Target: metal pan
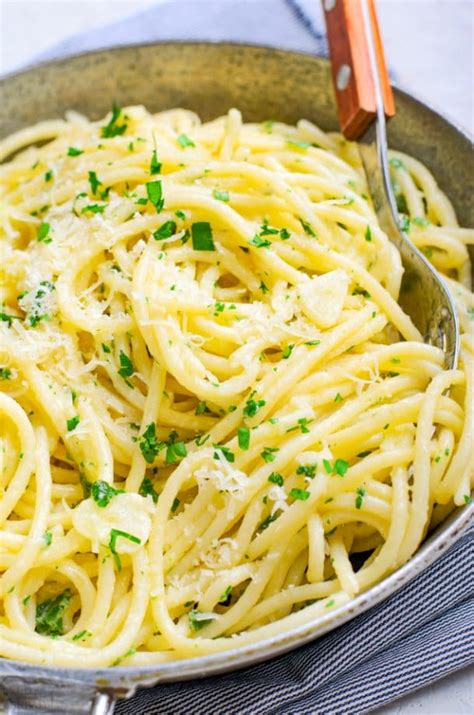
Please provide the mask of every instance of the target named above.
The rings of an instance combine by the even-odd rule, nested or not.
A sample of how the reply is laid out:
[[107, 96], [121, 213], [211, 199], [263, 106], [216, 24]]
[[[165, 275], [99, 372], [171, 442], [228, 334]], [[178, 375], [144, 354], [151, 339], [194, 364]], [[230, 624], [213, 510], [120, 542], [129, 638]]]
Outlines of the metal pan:
[[[142, 104], [154, 112], [179, 106], [194, 110], [205, 120], [221, 115], [234, 106], [241, 109], [247, 122], [273, 118], [292, 123], [303, 117], [314, 121], [326, 131], [338, 128], [328, 60], [305, 54], [249, 45], [169, 42], [157, 44], [132, 46], [90, 53], [38, 66], [10, 76], [0, 81], [0, 137], [41, 120], [62, 116], [67, 109], [75, 109], [95, 119], [104, 116], [115, 100], [119, 105]], [[473, 505], [456, 510], [426, 541], [414, 557], [399, 570], [349, 603], [317, 620], [252, 645], [208, 656], [145, 667], [123, 667], [94, 670], [66, 669], [36, 666], [0, 659], [0, 711], [2, 693], [8, 713], [112, 713], [114, 698], [130, 696], [138, 687], [211, 675], [251, 665], [307, 643], [361, 613], [390, 595], [421, 572], [450, 546], [474, 517]], [[474, 177], [468, 166], [471, 149], [470, 138], [435, 111], [403, 91], [396, 89], [397, 116], [389, 124], [389, 142], [392, 147], [410, 153], [427, 165], [451, 200], [462, 225], [474, 225], [472, 197], [474, 190]]]

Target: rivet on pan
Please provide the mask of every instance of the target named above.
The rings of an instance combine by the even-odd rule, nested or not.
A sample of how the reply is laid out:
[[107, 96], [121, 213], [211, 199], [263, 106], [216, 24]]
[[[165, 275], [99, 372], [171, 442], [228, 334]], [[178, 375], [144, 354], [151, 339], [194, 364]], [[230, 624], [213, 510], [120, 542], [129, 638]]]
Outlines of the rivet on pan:
[[350, 80], [352, 71], [350, 66], [346, 64], [342, 64], [339, 68], [337, 72], [336, 81], [337, 90], [341, 91], [347, 88]]
[[324, 10], [327, 12], [331, 11], [335, 6], [336, 4], [336, 0], [324, 0], [323, 4], [324, 6]]

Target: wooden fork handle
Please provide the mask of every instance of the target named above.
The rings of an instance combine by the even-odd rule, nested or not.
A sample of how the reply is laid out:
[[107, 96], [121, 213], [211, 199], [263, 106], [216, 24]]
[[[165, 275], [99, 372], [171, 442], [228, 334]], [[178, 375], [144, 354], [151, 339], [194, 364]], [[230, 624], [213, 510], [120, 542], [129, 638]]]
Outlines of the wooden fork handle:
[[[390, 85], [376, 13], [374, 0], [323, 0], [323, 4], [330, 52], [334, 85], [341, 129], [346, 138], [355, 140], [364, 132], [375, 118], [377, 109], [377, 93], [372, 72], [370, 45], [372, 43], [385, 115], [388, 118], [394, 115], [395, 111], [392, 89]], [[364, 19], [363, 3], [367, 4], [367, 12]]]

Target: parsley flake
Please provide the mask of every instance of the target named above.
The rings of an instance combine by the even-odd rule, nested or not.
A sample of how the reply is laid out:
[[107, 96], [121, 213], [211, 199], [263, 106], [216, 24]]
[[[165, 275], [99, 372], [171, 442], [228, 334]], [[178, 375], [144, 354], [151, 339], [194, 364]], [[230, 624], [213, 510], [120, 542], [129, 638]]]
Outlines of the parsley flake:
[[36, 607], [36, 625], [35, 629], [38, 634], [45, 635], [52, 637], [56, 637], [62, 635], [64, 630], [63, 619], [63, 614], [71, 602], [72, 592], [67, 588], [64, 592], [42, 602]]
[[272, 472], [268, 477], [268, 481], [282, 487], [284, 483], [284, 479], [282, 475], [280, 473], [276, 472]]
[[104, 138], [112, 138], [118, 136], [123, 135], [127, 129], [128, 126], [126, 122], [120, 123], [119, 122], [122, 113], [122, 109], [114, 104], [112, 109], [112, 113], [110, 121], [101, 130], [101, 136]]
[[260, 399], [261, 400], [248, 399], [245, 406], [243, 410], [243, 414], [248, 417], [252, 417], [255, 416], [259, 409], [265, 405], [267, 401]]
[[227, 191], [223, 191], [215, 190], [213, 192], [213, 197], [217, 200], [224, 202], [229, 202], [230, 199], [229, 194]]
[[267, 239], [262, 238], [259, 234], [256, 234], [248, 243], [258, 248], [263, 248], [271, 246], [271, 242]]
[[67, 155], [71, 157], [76, 157], [84, 153], [84, 151], [72, 146], [68, 148]]
[[128, 382], [127, 378], [132, 376], [134, 372], [134, 367], [132, 362], [130, 358], [120, 349], [119, 359], [120, 363], [120, 367], [117, 373], [126, 381], [129, 386], [132, 384]]
[[356, 494], [355, 503], [356, 509], [361, 509], [363, 503], [363, 499], [364, 497], [367, 493], [365, 489], [366, 488], [360, 487], [356, 489]]
[[185, 134], [182, 134], [177, 137], [177, 141], [180, 146], [184, 149], [190, 147], [194, 147], [196, 146], [194, 142]]
[[149, 477], [145, 477], [142, 482], [139, 489], [139, 494], [144, 497], [151, 496], [153, 501], [155, 504], [158, 502], [159, 494], [155, 489], [152, 481]]
[[265, 447], [261, 453], [261, 456], [263, 460], [267, 463], [273, 462], [276, 458], [276, 454], [279, 450], [279, 448]]
[[295, 500], [299, 500], [306, 501], [310, 496], [310, 492], [304, 489], [292, 488], [290, 491], [289, 496], [295, 499]]
[[91, 484], [91, 495], [95, 503], [101, 508], [105, 508], [110, 502], [113, 497], [117, 495], [125, 492], [121, 489], [117, 489], [105, 481], [99, 480]]
[[168, 238], [172, 236], [176, 233], [176, 229], [177, 227], [175, 221], [169, 220], [159, 226], [159, 228], [154, 231], [153, 236], [155, 240], [160, 240]]
[[212, 229], [209, 222], [197, 222], [192, 224], [191, 231], [193, 249], [197, 251], [215, 251], [215, 245], [213, 240]]
[[154, 206], [157, 212], [160, 213], [164, 206], [164, 201], [162, 189], [162, 183], [161, 180], [145, 183], [147, 195], [149, 200]]
[[193, 608], [188, 614], [188, 619], [190, 627], [192, 631], [197, 631], [201, 630], [204, 626], [215, 620], [216, 616], [211, 613], [203, 613]]
[[157, 152], [155, 148], [152, 153], [152, 155], [150, 163], [150, 173], [151, 175], [160, 174], [162, 165], [158, 160], [157, 157]]
[[139, 443], [140, 450], [146, 462], [150, 464], [153, 463], [161, 448], [164, 448], [157, 439], [156, 432], [156, 426], [154, 422], [150, 422], [147, 426]]
[[67, 431], [70, 432], [74, 430], [76, 428], [80, 421], [80, 417], [77, 415], [67, 420], [66, 425], [67, 423]]
[[303, 475], [312, 479], [315, 477], [317, 466], [317, 464], [313, 464], [301, 465], [297, 467], [296, 474], [299, 475]]
[[250, 430], [246, 427], [240, 427], [237, 432], [238, 442], [240, 449], [244, 450], [248, 450], [250, 442]]

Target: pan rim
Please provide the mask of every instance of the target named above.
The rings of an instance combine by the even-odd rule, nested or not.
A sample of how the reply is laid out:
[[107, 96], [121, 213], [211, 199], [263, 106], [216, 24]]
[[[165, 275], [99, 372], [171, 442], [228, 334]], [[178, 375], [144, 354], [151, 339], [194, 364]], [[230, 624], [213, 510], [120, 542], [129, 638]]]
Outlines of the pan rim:
[[[250, 644], [208, 655], [141, 666], [111, 666], [100, 668], [75, 668], [40, 665], [0, 657], [0, 674], [3, 678], [20, 676], [81, 683], [97, 689], [125, 689], [130, 696], [137, 688], [167, 682], [173, 682], [217, 675], [247, 667], [281, 655], [297, 647], [306, 645], [368, 610], [395, 593], [443, 555], [465, 531], [474, 519], [474, 504], [460, 507], [447, 518], [420, 547], [412, 558], [396, 571], [350, 601], [319, 618], [289, 629], [282, 633]], [[0, 91], [4, 86], [30, 72], [65, 65], [69, 62], [95, 55], [113, 54], [129, 50], [136, 50], [160, 46], [217, 47], [262, 51], [330, 63], [326, 57], [308, 51], [294, 50], [272, 45], [223, 41], [169, 39], [168, 40], [120, 44], [109, 47], [98, 48], [38, 62], [33, 62], [0, 77]], [[396, 82], [391, 82], [399, 94], [435, 115], [466, 140], [473, 142], [468, 130], [443, 114], [440, 110], [415, 95]]]

